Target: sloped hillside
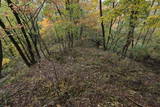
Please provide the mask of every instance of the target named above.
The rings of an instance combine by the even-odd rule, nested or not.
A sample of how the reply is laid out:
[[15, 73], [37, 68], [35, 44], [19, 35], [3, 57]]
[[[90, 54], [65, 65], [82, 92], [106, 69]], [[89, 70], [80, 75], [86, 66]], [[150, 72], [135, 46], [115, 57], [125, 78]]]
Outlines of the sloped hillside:
[[85, 107], [160, 107], [160, 74], [159, 74], [149, 67], [145, 67], [144, 64], [136, 62], [127, 58], [123, 59], [115, 54], [107, 52], [92, 48], [77, 48], [72, 50], [61, 53], [57, 53], [52, 56], [51, 60], [42, 60], [39, 64], [35, 65], [30, 69], [25, 69], [20, 71], [16, 71], [4, 79], [0, 87], [0, 107], [6, 106], [21, 107]]

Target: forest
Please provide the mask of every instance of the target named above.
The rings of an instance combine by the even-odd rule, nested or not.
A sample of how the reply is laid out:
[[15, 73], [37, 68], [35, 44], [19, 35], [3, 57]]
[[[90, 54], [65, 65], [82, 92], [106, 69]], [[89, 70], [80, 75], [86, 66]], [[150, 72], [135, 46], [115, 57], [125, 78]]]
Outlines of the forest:
[[0, 0], [0, 107], [160, 107], [160, 0]]

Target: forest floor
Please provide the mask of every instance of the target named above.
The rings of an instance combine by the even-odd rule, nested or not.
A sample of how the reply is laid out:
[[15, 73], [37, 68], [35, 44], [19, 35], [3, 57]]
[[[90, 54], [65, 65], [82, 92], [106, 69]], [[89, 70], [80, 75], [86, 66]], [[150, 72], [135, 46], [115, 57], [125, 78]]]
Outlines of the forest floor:
[[15, 107], [160, 107], [160, 76], [159, 65], [154, 65], [137, 62], [127, 58], [123, 59], [117, 55], [109, 52], [105, 52], [99, 49], [91, 48], [79, 48], [81, 47], [62, 53], [52, 55], [51, 61], [45, 59], [40, 62], [29, 69], [26, 69], [12, 73], [0, 84], [0, 107], [5, 105]]

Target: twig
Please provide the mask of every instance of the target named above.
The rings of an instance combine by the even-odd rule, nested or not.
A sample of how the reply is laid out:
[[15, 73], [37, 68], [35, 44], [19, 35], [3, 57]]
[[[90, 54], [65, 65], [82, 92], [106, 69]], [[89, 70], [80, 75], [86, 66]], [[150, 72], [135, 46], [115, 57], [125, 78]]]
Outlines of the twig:
[[125, 96], [126, 98], [135, 104], [139, 107], [146, 107], [143, 105], [138, 103], [132, 99], [127, 96]]

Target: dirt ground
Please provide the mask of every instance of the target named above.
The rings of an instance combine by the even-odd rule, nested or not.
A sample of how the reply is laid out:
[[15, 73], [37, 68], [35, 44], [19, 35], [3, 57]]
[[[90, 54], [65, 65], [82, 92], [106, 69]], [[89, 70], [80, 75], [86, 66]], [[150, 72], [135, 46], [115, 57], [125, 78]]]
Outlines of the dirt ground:
[[57, 54], [51, 56], [51, 60], [43, 60], [39, 63], [33, 66], [32, 68], [14, 72], [5, 79], [0, 87], [0, 107], [64, 107], [160, 107], [160, 78], [159, 67], [154, 65], [137, 62], [127, 58], [123, 59], [115, 54], [96, 49], [88, 48], [77, 48], [65, 53]]

